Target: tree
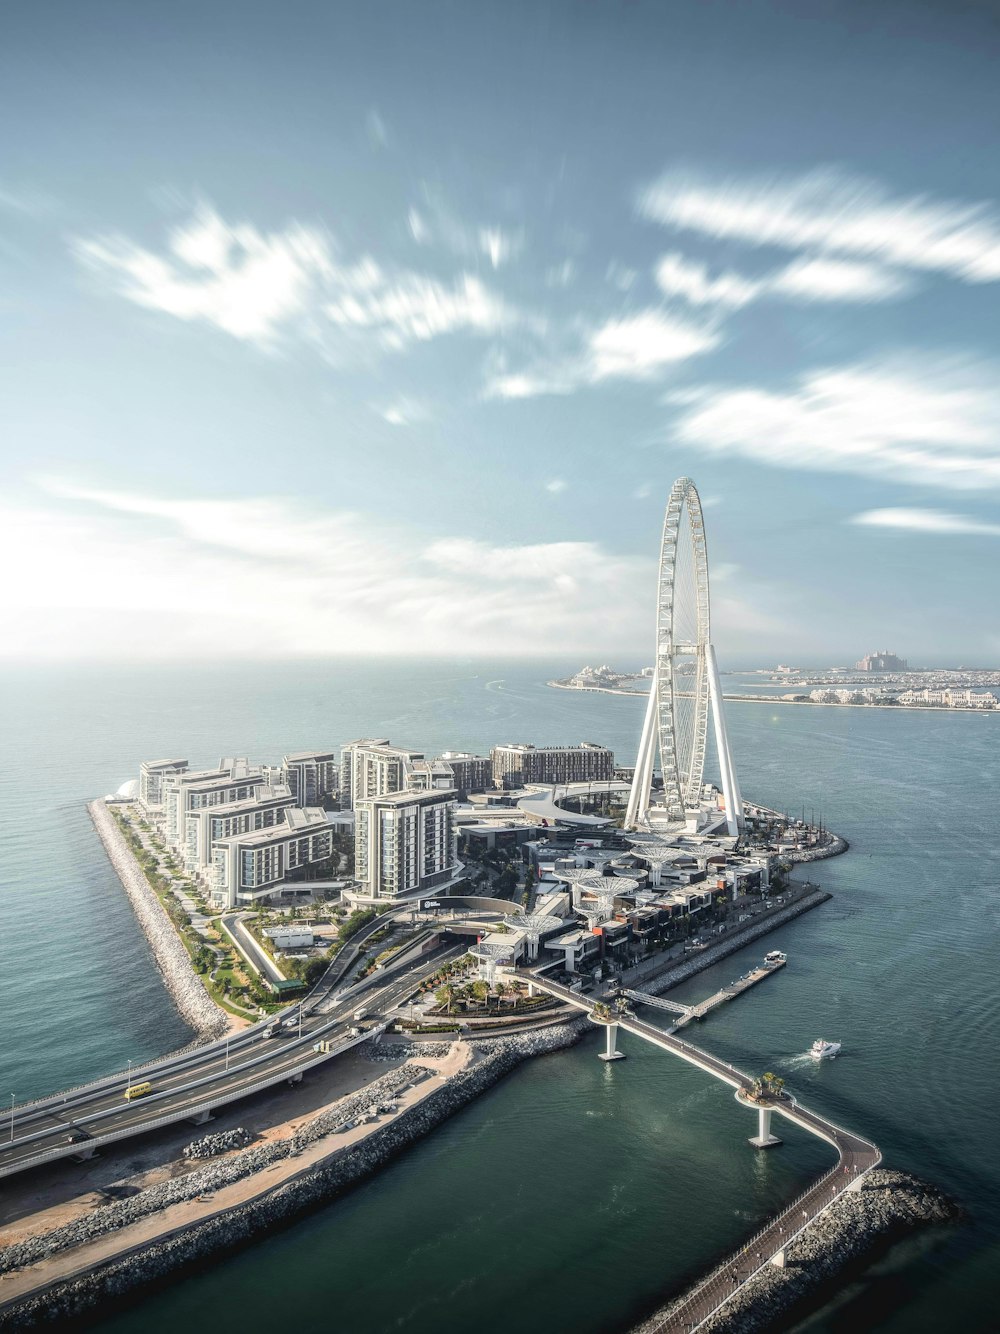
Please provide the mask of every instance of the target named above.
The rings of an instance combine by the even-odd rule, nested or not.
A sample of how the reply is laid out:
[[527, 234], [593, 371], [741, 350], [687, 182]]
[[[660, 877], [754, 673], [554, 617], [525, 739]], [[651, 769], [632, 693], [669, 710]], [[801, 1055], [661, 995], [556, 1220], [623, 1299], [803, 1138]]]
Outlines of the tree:
[[474, 998], [480, 1006], [485, 1005], [489, 995], [489, 988], [486, 982], [482, 980], [477, 980], [471, 984], [470, 990]]
[[449, 983], [444, 983], [435, 993], [435, 998], [439, 1005], [446, 1007], [446, 1011], [449, 1016], [452, 1012], [452, 1008], [455, 995], [455, 988], [453, 984]]

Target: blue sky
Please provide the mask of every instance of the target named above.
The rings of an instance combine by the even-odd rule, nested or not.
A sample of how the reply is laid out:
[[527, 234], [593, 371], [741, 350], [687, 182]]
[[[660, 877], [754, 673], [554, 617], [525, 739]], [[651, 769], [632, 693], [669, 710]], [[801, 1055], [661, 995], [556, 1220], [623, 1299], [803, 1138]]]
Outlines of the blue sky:
[[257, 656], [344, 653], [569, 653], [608, 661], [648, 657], [662, 503], [675, 476], [692, 475], [706, 500], [716, 642], [724, 661], [846, 661], [886, 645], [915, 661], [1000, 662], [996, 572], [1000, 553], [1000, 174], [996, 64], [1000, 25], [990, 7], [926, 4], [596, 3], [8, 4], [0, 53], [0, 299], [5, 655], [10, 658]]

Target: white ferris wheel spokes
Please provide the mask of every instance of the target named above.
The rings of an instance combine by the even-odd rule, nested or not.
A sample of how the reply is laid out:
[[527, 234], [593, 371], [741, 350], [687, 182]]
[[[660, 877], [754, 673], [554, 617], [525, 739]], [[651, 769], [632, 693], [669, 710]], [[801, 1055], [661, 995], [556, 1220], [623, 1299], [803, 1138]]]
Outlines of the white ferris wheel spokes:
[[668, 497], [661, 544], [658, 585], [655, 668], [625, 826], [633, 829], [650, 820], [650, 796], [655, 752], [658, 748], [664, 788], [658, 815], [669, 823], [687, 823], [701, 806], [710, 706], [713, 714], [730, 832], [742, 821], [742, 809], [725, 731], [715, 660], [710, 638], [710, 609], [707, 548], [700, 499], [691, 478], [677, 480]]

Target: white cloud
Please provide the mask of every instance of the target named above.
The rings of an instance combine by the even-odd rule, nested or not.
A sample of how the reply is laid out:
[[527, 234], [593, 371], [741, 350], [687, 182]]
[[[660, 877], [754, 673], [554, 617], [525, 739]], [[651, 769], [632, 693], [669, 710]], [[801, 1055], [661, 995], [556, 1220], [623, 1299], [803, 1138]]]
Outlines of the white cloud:
[[906, 530], [929, 534], [954, 534], [1000, 536], [1000, 524], [984, 522], [970, 516], [929, 509], [899, 507], [871, 510], [856, 515], [849, 522], [856, 525]]
[[638, 203], [641, 214], [673, 229], [694, 231], [716, 238], [738, 240], [754, 246], [769, 246], [873, 258], [896, 266], [945, 273], [970, 283], [1000, 280], [1000, 217], [993, 205], [934, 200], [922, 195], [894, 199], [880, 184], [822, 169], [797, 178], [709, 181], [678, 173], [669, 173], [641, 192]]
[[431, 239], [431, 232], [423, 217], [417, 209], [411, 207], [407, 216], [407, 225], [413, 240], [422, 245], [429, 243]]
[[292, 222], [283, 232], [265, 233], [248, 224], [230, 226], [209, 208], [201, 208], [191, 222], [170, 232], [166, 253], [160, 256], [119, 236], [75, 243], [76, 254], [95, 274], [110, 280], [115, 290], [136, 304], [186, 320], [207, 322], [238, 338], [269, 349], [282, 337], [296, 335], [322, 344], [332, 332], [372, 335], [380, 347], [394, 349], [461, 329], [476, 334], [489, 334], [520, 318], [475, 275], [461, 274], [450, 284], [403, 269], [385, 269], [368, 256], [349, 264], [340, 258], [331, 236], [319, 229]]
[[694, 305], [736, 310], [762, 298], [771, 297], [810, 302], [855, 301], [859, 302], [884, 300], [912, 291], [912, 281], [896, 272], [875, 264], [826, 258], [799, 258], [778, 271], [753, 279], [730, 270], [711, 276], [706, 265], [690, 259], [678, 252], [670, 252], [661, 258], [654, 271], [657, 284], [667, 297], [680, 297]]
[[856, 301], [860, 302], [885, 300], [906, 294], [914, 288], [909, 278], [893, 270], [874, 264], [824, 258], [801, 258], [767, 279], [765, 290], [771, 294], [807, 301]]
[[[279, 499], [206, 500], [132, 494], [82, 486], [55, 477], [42, 483], [50, 499], [31, 512], [0, 504], [0, 561], [22, 567], [22, 576], [0, 585], [0, 610], [8, 627], [1, 652], [5, 657], [66, 657], [68, 643], [78, 656], [95, 658], [269, 656], [344, 653], [511, 653], [511, 625], [532, 624], [531, 648], [537, 652], [587, 652], [600, 643], [643, 642], [648, 635], [648, 598], [636, 597], [635, 588], [652, 588], [656, 568], [652, 559], [623, 556], [590, 541], [501, 546], [463, 536], [432, 540], [370, 514], [330, 512]], [[21, 557], [30, 545], [34, 555], [26, 567]]]
[[398, 426], [409, 426], [426, 421], [430, 415], [427, 405], [419, 400], [404, 396], [390, 403], [375, 409], [384, 420], [391, 425]]
[[520, 372], [496, 374], [487, 384], [485, 396], [506, 399], [522, 399], [539, 395], [569, 393], [580, 387], [612, 379], [652, 380], [667, 367], [708, 351], [719, 344], [719, 335], [710, 329], [691, 324], [654, 309], [648, 309], [632, 315], [609, 320], [584, 335], [583, 346], [570, 356]]
[[555, 494], [561, 493], [567, 489], [568, 483], [563, 478], [556, 478], [549, 481], [545, 484], [545, 489], [549, 492]]
[[733, 454], [777, 466], [879, 475], [910, 483], [969, 489], [1000, 486], [1000, 399], [994, 367], [900, 358], [895, 360], [813, 371], [801, 377], [796, 388], [783, 392], [754, 388], [708, 387], [666, 399], [681, 409], [671, 428], [671, 440], [722, 454]]
[[694, 305], [718, 305], [735, 309], [743, 306], [756, 299], [761, 290], [761, 283], [732, 272], [725, 272], [711, 278], [705, 265], [689, 259], [679, 252], [672, 252], [663, 256], [657, 264], [655, 271], [656, 282], [665, 295], [681, 297]]

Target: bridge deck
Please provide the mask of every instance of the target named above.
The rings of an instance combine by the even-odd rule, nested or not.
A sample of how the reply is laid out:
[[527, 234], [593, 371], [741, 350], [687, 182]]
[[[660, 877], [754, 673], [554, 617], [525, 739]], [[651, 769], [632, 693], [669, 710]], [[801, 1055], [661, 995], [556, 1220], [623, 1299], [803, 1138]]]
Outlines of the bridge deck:
[[[882, 1155], [876, 1145], [801, 1106], [787, 1092], [759, 1104], [750, 1099], [754, 1081], [744, 1072], [678, 1037], [630, 1014], [616, 1020], [621, 1028], [684, 1059], [736, 1089], [738, 1101], [754, 1112], [761, 1106], [783, 1116], [832, 1145], [838, 1152], [838, 1163], [739, 1249], [673, 1305], [653, 1328], [656, 1334], [695, 1330], [723, 1306], [745, 1283], [783, 1253], [786, 1247], [845, 1190], [859, 1187], [862, 1176], [879, 1164]], [[533, 975], [532, 984], [584, 1011], [591, 1011], [594, 1003], [558, 983]]]

